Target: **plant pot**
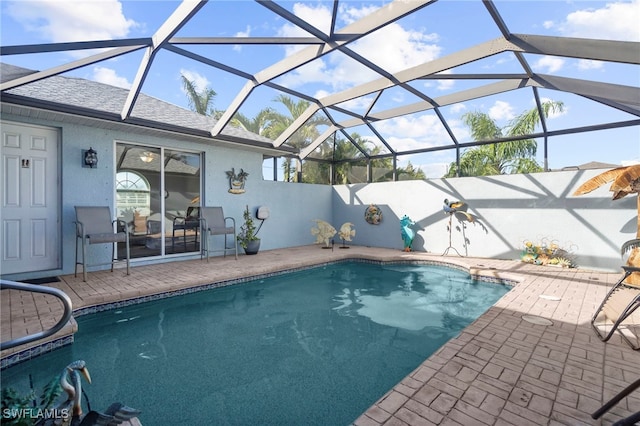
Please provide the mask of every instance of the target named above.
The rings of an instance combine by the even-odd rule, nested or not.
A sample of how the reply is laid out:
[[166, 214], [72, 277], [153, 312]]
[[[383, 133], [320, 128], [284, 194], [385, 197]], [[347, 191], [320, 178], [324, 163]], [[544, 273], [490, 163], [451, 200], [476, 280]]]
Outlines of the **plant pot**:
[[248, 241], [247, 244], [246, 248], [244, 248], [245, 254], [250, 255], [254, 255], [258, 253], [260, 245], [260, 239], [256, 240]]

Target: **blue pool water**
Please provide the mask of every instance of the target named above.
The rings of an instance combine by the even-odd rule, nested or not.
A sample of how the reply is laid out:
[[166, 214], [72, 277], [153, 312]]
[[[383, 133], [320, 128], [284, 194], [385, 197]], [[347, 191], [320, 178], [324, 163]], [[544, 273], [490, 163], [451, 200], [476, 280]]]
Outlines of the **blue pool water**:
[[104, 409], [116, 400], [144, 411], [140, 418], [144, 426], [169, 425], [347, 425], [441, 346], [494, 304], [511, 287], [470, 280], [467, 273], [443, 267], [407, 265], [384, 265], [350, 262], [331, 265], [80, 317], [74, 344], [2, 371], [2, 385], [27, 391], [30, 373], [38, 390], [72, 360], [86, 360], [93, 384], [84, 384], [92, 409]]

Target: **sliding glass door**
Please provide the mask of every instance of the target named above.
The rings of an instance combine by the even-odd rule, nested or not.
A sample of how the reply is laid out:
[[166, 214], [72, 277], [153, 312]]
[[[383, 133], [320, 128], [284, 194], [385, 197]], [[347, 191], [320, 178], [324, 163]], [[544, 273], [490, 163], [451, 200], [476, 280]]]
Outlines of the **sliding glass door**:
[[[201, 185], [201, 154], [169, 149], [121, 143], [116, 144], [116, 206], [117, 216], [128, 224], [132, 258], [169, 255], [196, 252], [200, 251], [199, 218], [199, 208]], [[119, 252], [125, 248], [121, 246]]]

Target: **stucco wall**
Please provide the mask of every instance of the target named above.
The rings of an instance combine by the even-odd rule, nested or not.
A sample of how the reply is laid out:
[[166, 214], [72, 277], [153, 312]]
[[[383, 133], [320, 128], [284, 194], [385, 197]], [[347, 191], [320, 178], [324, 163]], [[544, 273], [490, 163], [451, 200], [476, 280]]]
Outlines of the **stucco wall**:
[[[315, 240], [310, 233], [311, 219], [320, 216], [329, 219], [331, 215], [332, 188], [324, 185], [289, 184], [282, 182], [265, 181], [262, 177], [262, 154], [225, 147], [205, 145], [176, 137], [166, 138], [137, 134], [133, 128], [122, 131], [105, 130], [72, 124], [30, 120], [28, 123], [58, 128], [61, 136], [60, 147], [61, 190], [62, 266], [60, 270], [29, 273], [28, 277], [73, 273], [75, 260], [75, 205], [109, 205], [115, 212], [115, 141], [199, 152], [204, 153], [203, 182], [204, 206], [223, 206], [225, 215], [235, 218], [238, 229], [243, 222], [242, 215], [247, 204], [253, 213], [257, 207], [263, 205], [269, 207], [271, 213], [258, 234], [261, 239], [261, 249], [271, 249], [311, 244]], [[230, 194], [226, 172], [233, 167], [237, 170], [242, 168], [249, 173], [244, 194]], [[92, 245], [89, 251], [89, 263], [108, 263], [111, 253], [110, 245]], [[91, 169], [81, 167], [81, 152], [90, 147], [97, 151], [99, 159], [98, 167]], [[5, 115], [1, 119], [16, 123], [23, 121], [20, 117]], [[23, 275], [19, 274], [12, 279], [23, 279]], [[200, 257], [197, 253], [190, 257]]]
[[[546, 239], [572, 251], [579, 266], [617, 271], [621, 263], [619, 248], [624, 241], [635, 237], [637, 212], [635, 195], [612, 202], [608, 185], [579, 198], [571, 195], [579, 185], [602, 170], [557, 172], [519, 175], [331, 186], [266, 181], [262, 179], [262, 154], [226, 147], [205, 145], [176, 137], [166, 138], [137, 134], [134, 128], [116, 131], [70, 124], [31, 120], [32, 124], [55, 127], [60, 130], [62, 260], [61, 270], [42, 272], [49, 275], [73, 273], [74, 268], [75, 232], [74, 227], [75, 205], [108, 205], [115, 209], [115, 141], [200, 152], [204, 154], [204, 206], [222, 205], [226, 215], [234, 217], [239, 228], [245, 204], [254, 212], [261, 204], [270, 207], [271, 215], [260, 230], [261, 250], [312, 244], [315, 239], [310, 233], [313, 218], [327, 220], [338, 229], [343, 222], [354, 222], [357, 234], [352, 244], [402, 249], [399, 220], [405, 214], [415, 221], [417, 234], [413, 246], [414, 250], [442, 253], [449, 247], [448, 216], [442, 212], [443, 199], [464, 200], [475, 219], [473, 223], [460, 222], [454, 216], [450, 243], [461, 255], [518, 259], [525, 239], [537, 242]], [[229, 194], [226, 173], [232, 167], [249, 172], [244, 195]], [[364, 209], [371, 203], [379, 205], [385, 217], [380, 225], [371, 225], [364, 221]], [[91, 146], [98, 152], [99, 164], [95, 169], [82, 168], [81, 151]], [[110, 249], [107, 245], [91, 247], [91, 261], [109, 261]], [[19, 123], [21, 118], [4, 115], [2, 119]]]
[[[568, 171], [518, 175], [444, 179], [334, 186], [333, 223], [336, 228], [348, 220], [356, 225], [354, 244], [403, 249], [399, 221], [403, 215], [408, 215], [416, 224], [417, 235], [413, 245], [414, 250], [443, 254], [449, 245], [448, 215], [443, 212], [443, 200], [465, 200], [468, 205], [468, 212], [474, 216], [474, 223], [468, 223], [452, 218], [451, 245], [462, 255], [519, 260], [524, 241], [553, 241], [574, 252], [577, 265], [598, 269], [619, 270], [621, 264], [620, 247], [622, 243], [636, 236], [637, 209], [635, 195], [614, 201], [607, 185], [589, 194], [578, 196], [572, 195], [576, 188], [589, 178], [605, 170]], [[376, 204], [383, 210], [383, 222], [377, 226], [364, 221], [364, 211], [370, 203]], [[463, 232], [469, 242], [465, 250]], [[451, 248], [449, 254], [457, 254]]]

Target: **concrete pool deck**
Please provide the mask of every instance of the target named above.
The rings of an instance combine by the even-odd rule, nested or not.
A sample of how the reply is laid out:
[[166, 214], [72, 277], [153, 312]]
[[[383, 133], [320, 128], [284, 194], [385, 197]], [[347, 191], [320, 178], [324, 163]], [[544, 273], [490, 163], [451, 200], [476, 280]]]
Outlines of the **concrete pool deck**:
[[[189, 260], [133, 267], [128, 277], [123, 270], [90, 272], [87, 283], [82, 282], [82, 274], [61, 276], [60, 281], [46, 285], [64, 290], [72, 300], [74, 310], [250, 276], [261, 275], [349, 258], [361, 258], [385, 261], [423, 261], [448, 263], [469, 269], [472, 274], [518, 282], [515, 287], [484, 314], [425, 361], [354, 421], [354, 425], [607, 425], [640, 410], [640, 390], [633, 392], [597, 421], [590, 415], [620, 391], [640, 377], [640, 351], [633, 351], [617, 334], [607, 343], [601, 342], [589, 324], [590, 317], [621, 273], [537, 266], [517, 261], [451, 256], [420, 252], [405, 253], [398, 250], [353, 246], [346, 250], [329, 250], [313, 245], [260, 252], [257, 256], [215, 257], [209, 261]], [[1, 308], [2, 341], [51, 327], [61, 315], [61, 303], [51, 296], [2, 289]], [[49, 341], [73, 333], [77, 327], [73, 321]], [[3, 366], [12, 354], [25, 352], [25, 346], [2, 352]], [[544, 325], [524, 320], [523, 316], [549, 320], [553, 325]]]

